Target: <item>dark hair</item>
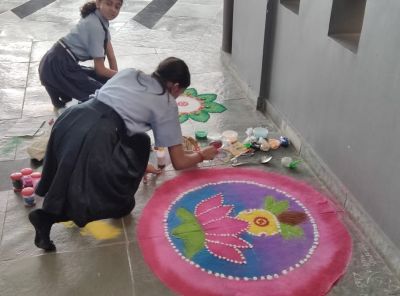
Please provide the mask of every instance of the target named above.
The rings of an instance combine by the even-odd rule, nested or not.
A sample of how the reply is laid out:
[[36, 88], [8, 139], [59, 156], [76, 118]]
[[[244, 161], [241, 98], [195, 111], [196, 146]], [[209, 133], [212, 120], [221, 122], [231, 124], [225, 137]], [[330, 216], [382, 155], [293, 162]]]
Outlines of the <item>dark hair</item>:
[[88, 2], [87, 2], [82, 6], [80, 10], [81, 14], [81, 17], [84, 18], [88, 16], [88, 15], [92, 13], [97, 9], [96, 2], [97, 1], [90, 1]]
[[[87, 2], [82, 6], [80, 10], [81, 14], [81, 17], [84, 18], [88, 16], [90, 14], [94, 12], [97, 8], [96, 1], [91, 1]], [[123, 0], [119, 0], [121, 1], [122, 4], [123, 2]], [[104, 0], [99, 0], [102, 1]]]
[[190, 84], [190, 73], [187, 64], [182, 60], [178, 58], [174, 57], [169, 57], [160, 62], [157, 68], [152, 74], [152, 78], [153, 77], [158, 80], [161, 85], [163, 89], [162, 95], [166, 92], [167, 86], [166, 87], [167, 82], [178, 83], [181, 88], [187, 88]]

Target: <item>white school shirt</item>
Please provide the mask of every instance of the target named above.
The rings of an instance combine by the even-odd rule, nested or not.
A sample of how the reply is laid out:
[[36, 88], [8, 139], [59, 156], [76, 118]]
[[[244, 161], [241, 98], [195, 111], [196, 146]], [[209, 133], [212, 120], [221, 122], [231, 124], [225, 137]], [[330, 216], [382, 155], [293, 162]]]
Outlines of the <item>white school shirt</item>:
[[182, 143], [182, 134], [179, 119], [178, 107], [174, 97], [170, 95], [168, 91], [161, 95], [162, 89], [158, 81], [149, 75], [135, 69], [126, 69], [120, 71], [109, 80], [105, 85], [95, 92], [93, 97], [113, 108], [121, 117], [126, 125], [128, 136], [147, 131], [152, 130], [154, 135], [155, 145], [161, 147], [169, 147]]
[[105, 31], [102, 25], [103, 24], [107, 30], [108, 41], [111, 37], [108, 29], [109, 27], [109, 22], [101, 14], [98, 9], [95, 12], [90, 14], [84, 18], [81, 18], [77, 25], [71, 29], [70, 33], [62, 39], [80, 61], [84, 61], [105, 56], [104, 42], [105, 38]]

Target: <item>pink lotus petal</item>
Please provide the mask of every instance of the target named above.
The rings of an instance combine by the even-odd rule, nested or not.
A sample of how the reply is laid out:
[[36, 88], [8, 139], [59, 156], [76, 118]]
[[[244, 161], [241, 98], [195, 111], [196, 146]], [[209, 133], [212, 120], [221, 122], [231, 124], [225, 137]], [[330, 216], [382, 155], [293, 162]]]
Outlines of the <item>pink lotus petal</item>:
[[252, 248], [253, 246], [249, 243], [243, 239], [239, 238], [235, 236], [224, 236], [210, 235], [206, 235], [206, 240], [207, 244], [209, 242], [226, 245], [238, 248]]
[[223, 197], [221, 193], [220, 193], [200, 202], [196, 207], [194, 212], [195, 216], [197, 216], [213, 208], [215, 208], [221, 206], [222, 206], [223, 201]]
[[222, 206], [215, 208], [213, 208], [209, 210], [204, 212], [195, 218], [202, 224], [206, 224], [215, 220], [218, 220], [226, 216], [230, 213], [234, 206], [230, 205], [225, 205], [227, 206]]
[[241, 251], [237, 249], [234, 247], [232, 247], [225, 245], [210, 242], [206, 242], [206, 247], [210, 253], [218, 257], [221, 257], [221, 259], [230, 260], [234, 261], [236, 263], [245, 263], [246, 261]]
[[225, 217], [217, 221], [211, 222], [205, 225], [202, 225], [203, 229], [206, 234], [224, 235], [231, 235], [238, 234], [242, 232], [248, 228], [248, 222], [236, 219], [236, 218], [229, 217]]

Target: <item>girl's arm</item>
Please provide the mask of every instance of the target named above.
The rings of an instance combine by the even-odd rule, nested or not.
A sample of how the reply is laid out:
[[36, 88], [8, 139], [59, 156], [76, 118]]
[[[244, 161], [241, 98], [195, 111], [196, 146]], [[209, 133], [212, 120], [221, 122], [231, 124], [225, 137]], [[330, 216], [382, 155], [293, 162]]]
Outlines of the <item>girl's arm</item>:
[[111, 41], [108, 41], [106, 48], [106, 54], [110, 68], [111, 70], [118, 71], [118, 68], [116, 59], [113, 48]]
[[210, 160], [214, 158], [218, 152], [217, 149], [212, 146], [208, 146], [204, 148], [199, 152], [195, 152], [189, 153], [185, 152], [182, 144], [172, 146], [168, 148], [172, 164], [175, 170], [179, 170], [189, 168], [194, 166], [204, 160]]
[[118, 70], [117, 64], [113, 48], [111, 42], [112, 41], [108, 41], [106, 48], [106, 54], [110, 68], [107, 68], [105, 64], [105, 59], [103, 58], [95, 58], [94, 61], [94, 65], [95, 71], [97, 75], [110, 78], [116, 74]]
[[94, 68], [97, 75], [110, 78], [116, 74], [117, 72], [117, 71], [110, 69], [105, 66], [105, 61], [103, 57], [99, 57], [101, 58], [94, 58]]

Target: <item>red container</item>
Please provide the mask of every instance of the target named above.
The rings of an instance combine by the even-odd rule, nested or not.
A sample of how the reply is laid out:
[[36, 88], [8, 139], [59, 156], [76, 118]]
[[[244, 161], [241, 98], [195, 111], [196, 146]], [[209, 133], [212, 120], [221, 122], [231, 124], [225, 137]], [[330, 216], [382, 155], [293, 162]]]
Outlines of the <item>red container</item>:
[[19, 172], [15, 172], [17, 173], [12, 173], [10, 176], [11, 181], [12, 179], [13, 188], [14, 192], [20, 192], [22, 190], [23, 186], [22, 180], [21, 179], [23, 175]]

